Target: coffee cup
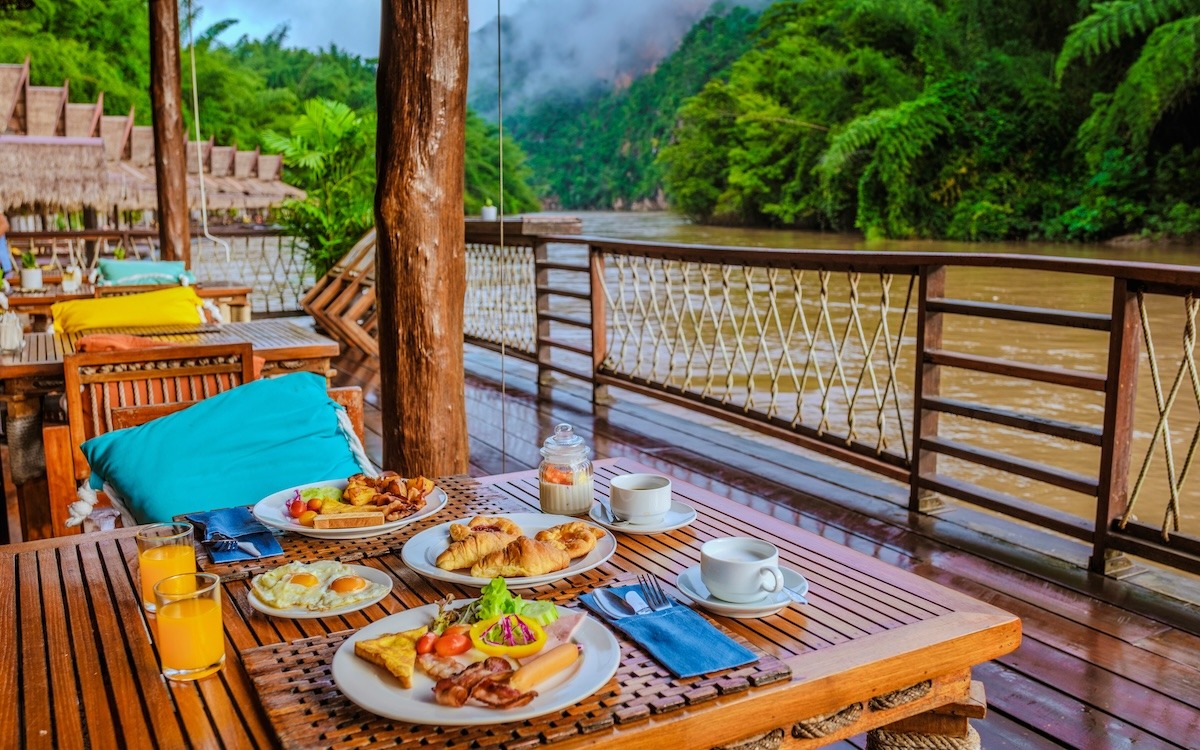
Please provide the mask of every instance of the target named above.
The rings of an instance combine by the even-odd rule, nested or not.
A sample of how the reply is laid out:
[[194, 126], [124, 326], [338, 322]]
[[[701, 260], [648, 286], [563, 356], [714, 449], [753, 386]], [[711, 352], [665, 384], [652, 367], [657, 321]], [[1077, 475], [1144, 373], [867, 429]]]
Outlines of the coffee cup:
[[610, 504], [613, 514], [617, 519], [636, 525], [648, 525], [662, 522], [672, 503], [671, 483], [669, 478], [652, 474], [631, 474], [614, 477], [610, 483]]
[[746, 603], [761, 600], [766, 594], [780, 591], [784, 586], [783, 576], [778, 566], [778, 550], [773, 544], [759, 539], [744, 537], [733, 537], [707, 541], [701, 548], [701, 580], [713, 597], [733, 603]]

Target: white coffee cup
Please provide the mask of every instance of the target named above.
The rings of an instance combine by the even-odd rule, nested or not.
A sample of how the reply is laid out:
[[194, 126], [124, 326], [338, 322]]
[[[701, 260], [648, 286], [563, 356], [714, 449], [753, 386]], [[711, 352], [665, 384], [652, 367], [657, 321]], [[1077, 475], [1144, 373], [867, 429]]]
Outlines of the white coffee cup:
[[733, 537], [710, 540], [701, 546], [701, 579], [704, 585], [715, 598], [734, 603], [745, 603], [760, 600], [767, 594], [780, 591], [784, 586], [783, 576], [778, 566], [778, 550], [773, 544], [759, 539], [744, 537]]
[[672, 504], [671, 483], [669, 478], [652, 474], [631, 474], [614, 477], [610, 483], [610, 502], [613, 515], [618, 519], [637, 525], [647, 525], [661, 523]]

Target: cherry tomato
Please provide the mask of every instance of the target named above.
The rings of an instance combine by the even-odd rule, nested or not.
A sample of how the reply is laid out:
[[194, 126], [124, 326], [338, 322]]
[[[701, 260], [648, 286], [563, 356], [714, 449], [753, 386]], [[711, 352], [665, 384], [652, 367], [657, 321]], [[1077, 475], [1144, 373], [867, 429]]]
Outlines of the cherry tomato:
[[307, 510], [319, 512], [321, 508], [322, 502], [320, 498], [311, 498], [307, 503]]
[[427, 632], [416, 641], [415, 648], [417, 654], [427, 654], [433, 651], [435, 642], [440, 638], [436, 633], [431, 632]]
[[470, 625], [451, 625], [446, 628], [443, 635], [469, 634], [471, 627]]
[[438, 656], [452, 656], [464, 653], [471, 648], [472, 644], [471, 640], [469, 636], [461, 633], [445, 634], [438, 638], [433, 647]]
[[310, 510], [305, 510], [297, 519], [298, 523], [303, 526], [310, 527], [314, 526], [314, 520], [318, 514], [314, 511]]
[[300, 515], [307, 510], [307, 503], [301, 498], [297, 497], [288, 501], [286, 506], [289, 514], [294, 518], [299, 518]]

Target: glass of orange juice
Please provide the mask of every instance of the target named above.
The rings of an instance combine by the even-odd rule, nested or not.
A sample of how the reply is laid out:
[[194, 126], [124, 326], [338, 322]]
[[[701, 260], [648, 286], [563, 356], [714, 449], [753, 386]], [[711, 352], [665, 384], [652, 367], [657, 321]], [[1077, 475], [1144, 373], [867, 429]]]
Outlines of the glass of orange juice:
[[163, 674], [171, 680], [195, 680], [215, 673], [221, 669], [225, 660], [224, 635], [222, 623], [219, 576], [207, 573], [186, 573], [165, 578], [157, 582], [153, 589], [156, 602], [156, 621], [158, 648]]
[[193, 541], [193, 525], [186, 523], [165, 523], [148, 526], [140, 530], [136, 536], [143, 605], [148, 612], [155, 612], [156, 605], [153, 587], [159, 581], [169, 576], [195, 572], [196, 568]]

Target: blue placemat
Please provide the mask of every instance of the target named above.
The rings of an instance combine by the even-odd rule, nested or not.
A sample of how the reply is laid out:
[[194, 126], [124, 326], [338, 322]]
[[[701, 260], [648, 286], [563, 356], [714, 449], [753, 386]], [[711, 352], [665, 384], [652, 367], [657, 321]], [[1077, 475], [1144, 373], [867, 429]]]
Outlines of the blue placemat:
[[257, 557], [238, 547], [228, 550], [219, 550], [210, 546], [205, 547], [214, 563], [222, 563], [263, 558], [284, 554], [281, 545], [268, 528], [256, 520], [250, 510], [245, 507], [236, 507], [189, 514], [184, 517], [197, 526], [197, 538], [207, 540], [215, 533], [221, 533], [255, 545], [260, 553]]
[[[589, 593], [579, 597], [586, 607], [636, 642], [676, 677], [685, 678], [745, 665], [759, 659], [754, 653], [734, 641], [689, 607], [678, 603], [671, 607], [660, 611], [620, 618], [611, 618], [597, 604], [593, 595]], [[628, 591], [635, 590], [642, 593], [639, 585], [611, 588], [614, 593], [623, 598]]]

